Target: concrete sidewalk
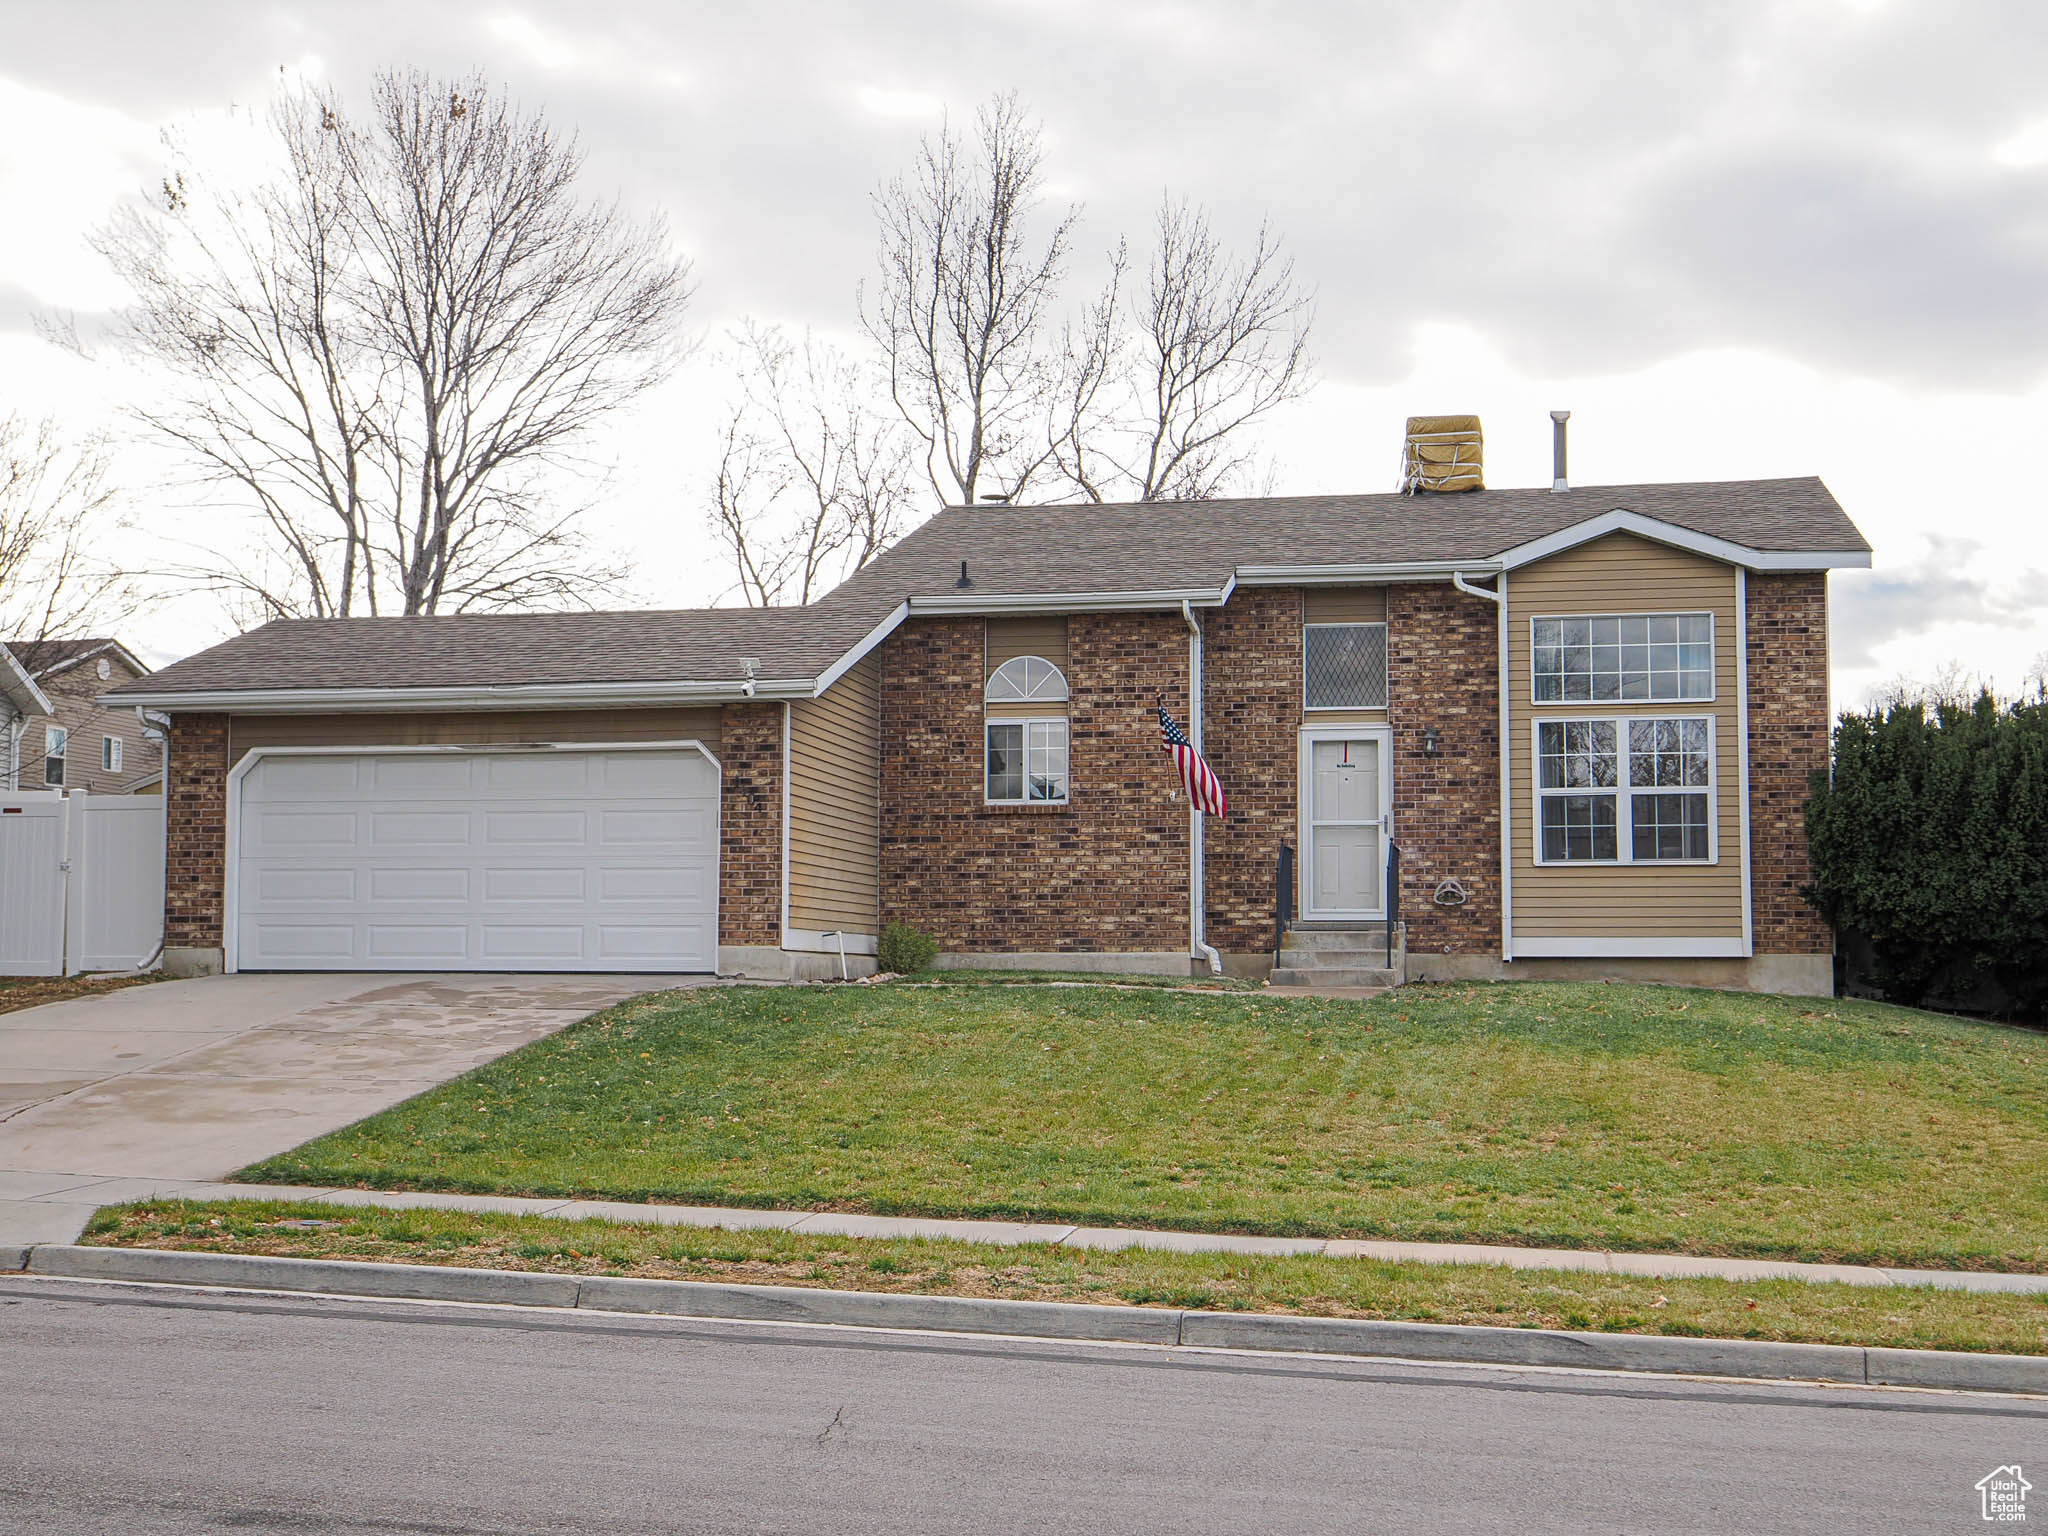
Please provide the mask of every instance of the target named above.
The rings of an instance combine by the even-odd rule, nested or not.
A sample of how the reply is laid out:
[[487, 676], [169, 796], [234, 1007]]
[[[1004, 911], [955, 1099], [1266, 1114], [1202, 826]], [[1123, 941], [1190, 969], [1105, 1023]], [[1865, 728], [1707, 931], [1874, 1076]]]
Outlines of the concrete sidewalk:
[[1179, 1252], [1228, 1252], [1261, 1255], [1313, 1255], [1398, 1262], [1497, 1265], [1520, 1270], [1576, 1270], [1660, 1278], [1711, 1278], [1745, 1281], [1786, 1279], [1877, 1286], [1921, 1286], [1976, 1292], [2048, 1293], [2048, 1275], [1831, 1265], [1679, 1255], [1340, 1239], [1287, 1238], [1082, 1227], [1064, 1224], [884, 1217], [855, 1214], [304, 1187], [0, 1171], [0, 1197], [25, 1213], [40, 1205], [66, 1214], [51, 1219], [42, 1234], [25, 1238], [0, 1232], [0, 1247], [72, 1242], [96, 1207], [149, 1198], [205, 1200], [289, 1200], [386, 1209], [435, 1209], [739, 1230], [771, 1228], [811, 1234], [877, 1238], [925, 1238], [997, 1244], [1040, 1243], [1103, 1250], [1140, 1247]]

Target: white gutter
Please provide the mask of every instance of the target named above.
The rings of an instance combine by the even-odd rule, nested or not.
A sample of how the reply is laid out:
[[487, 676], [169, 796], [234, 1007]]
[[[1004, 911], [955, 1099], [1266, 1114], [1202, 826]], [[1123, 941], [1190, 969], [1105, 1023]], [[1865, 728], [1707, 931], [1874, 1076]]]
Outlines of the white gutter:
[[[1218, 952], [1205, 941], [1205, 919], [1204, 814], [1190, 796], [1190, 893], [1191, 953], [1207, 958], [1214, 976], [1223, 976], [1223, 966]], [[1190, 631], [1189, 650], [1189, 698], [1190, 738], [1197, 755], [1203, 754], [1203, 635], [1189, 602], [1182, 602], [1181, 611]]]
[[54, 716], [54, 706], [35, 681], [4, 644], [0, 644], [0, 695], [9, 699], [21, 715]]
[[1424, 580], [1450, 580], [1462, 571], [1489, 575], [1503, 568], [1498, 560], [1480, 560], [1297, 565], [1241, 566], [1237, 573], [1237, 583], [1249, 586], [1276, 585], [1369, 585]]
[[822, 697], [832, 686], [901, 625], [911, 612], [908, 600], [898, 605], [891, 613], [818, 677], [813, 696]]
[[1503, 605], [1504, 597], [1499, 591], [1475, 586], [1467, 581], [1463, 569], [1452, 572], [1450, 579], [1456, 589], [1467, 594], [1484, 599], [1498, 606]]
[[1219, 606], [1226, 602], [1235, 582], [1231, 581], [1218, 588], [1193, 588], [1084, 593], [973, 594], [914, 596], [907, 600], [909, 613], [936, 616], [1088, 611], [1170, 610], [1190, 605]]
[[[1491, 563], [1491, 567], [1513, 569], [1615, 532], [1624, 532], [1755, 571], [1801, 571], [1871, 567], [1869, 551], [1801, 551], [1761, 550], [1709, 535], [1623, 508], [1616, 508], [1501, 552]], [[1465, 569], [1485, 569], [1469, 565]]]
[[107, 701], [114, 705], [177, 711], [228, 711], [252, 713], [297, 713], [429, 709], [516, 709], [562, 707], [644, 707], [805, 698], [815, 696], [815, 679], [757, 680], [750, 691], [747, 678], [702, 682], [471, 686], [218, 690], [154, 693], [125, 691]]

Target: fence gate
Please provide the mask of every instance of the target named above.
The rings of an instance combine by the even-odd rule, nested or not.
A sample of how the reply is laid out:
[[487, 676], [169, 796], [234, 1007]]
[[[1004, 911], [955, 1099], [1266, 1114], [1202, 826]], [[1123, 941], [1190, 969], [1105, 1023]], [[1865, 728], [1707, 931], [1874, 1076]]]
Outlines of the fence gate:
[[164, 800], [157, 796], [91, 796], [82, 791], [31, 791], [0, 795], [0, 975], [42, 976], [133, 968], [154, 954], [161, 942], [164, 886]]

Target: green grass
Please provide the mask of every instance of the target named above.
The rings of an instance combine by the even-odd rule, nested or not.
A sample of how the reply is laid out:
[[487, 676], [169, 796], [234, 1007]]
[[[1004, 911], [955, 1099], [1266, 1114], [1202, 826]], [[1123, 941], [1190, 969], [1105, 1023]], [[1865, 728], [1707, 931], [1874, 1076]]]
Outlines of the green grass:
[[312, 1203], [163, 1201], [99, 1212], [83, 1241], [110, 1245], [853, 1289], [1513, 1326], [2039, 1354], [2048, 1353], [2048, 1302], [2024, 1296], [1776, 1281], [1665, 1280], [1591, 1273], [1514, 1271], [1495, 1266], [1432, 1266], [1317, 1257], [1274, 1257], [1125, 1250], [1107, 1253], [1032, 1245], [1008, 1247], [922, 1240], [877, 1240], [556, 1220], [440, 1211], [361, 1211]]
[[1417, 986], [1362, 1003], [1167, 989], [987, 987], [730, 988], [641, 997], [368, 1120], [243, 1171], [249, 1180], [1015, 1218], [1231, 1231], [1477, 1241], [1956, 1267], [2048, 1268], [2048, 1039], [2036, 1033], [1870, 1004], [1612, 985]]

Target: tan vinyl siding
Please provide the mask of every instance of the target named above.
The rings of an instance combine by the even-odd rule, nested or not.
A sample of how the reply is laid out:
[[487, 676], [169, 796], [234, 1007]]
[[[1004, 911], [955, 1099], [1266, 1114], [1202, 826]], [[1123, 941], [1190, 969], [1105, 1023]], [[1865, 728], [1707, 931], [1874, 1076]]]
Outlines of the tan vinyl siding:
[[1021, 655], [1035, 655], [1053, 663], [1064, 673], [1069, 667], [1067, 620], [1064, 615], [1045, 617], [992, 619], [987, 622], [985, 679], [1006, 661]]
[[856, 665], [821, 698], [790, 705], [789, 923], [793, 928], [871, 934], [879, 931], [879, 663], [872, 655]]
[[1361, 622], [1384, 622], [1386, 618], [1385, 588], [1375, 586], [1309, 588], [1304, 591], [1304, 623]]
[[[1513, 930], [1515, 938], [1740, 938], [1742, 934], [1742, 868], [1735, 568], [1625, 534], [1614, 534], [1514, 572], [1509, 579], [1510, 734], [1507, 745], [1512, 816]], [[1531, 799], [1536, 719], [1630, 716], [1713, 716], [1717, 862], [1710, 865], [1537, 865], [1535, 858], [1537, 824]], [[1703, 612], [1714, 615], [1715, 698], [1711, 703], [1535, 704], [1531, 697], [1531, 618], [1550, 615]]]
[[230, 763], [257, 746], [378, 748], [391, 746], [625, 742], [695, 740], [716, 756], [720, 749], [721, 711], [716, 707], [663, 709], [353, 713], [305, 715], [237, 715], [231, 720]]

